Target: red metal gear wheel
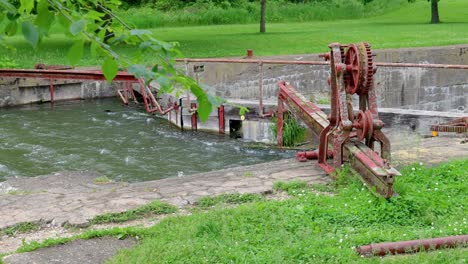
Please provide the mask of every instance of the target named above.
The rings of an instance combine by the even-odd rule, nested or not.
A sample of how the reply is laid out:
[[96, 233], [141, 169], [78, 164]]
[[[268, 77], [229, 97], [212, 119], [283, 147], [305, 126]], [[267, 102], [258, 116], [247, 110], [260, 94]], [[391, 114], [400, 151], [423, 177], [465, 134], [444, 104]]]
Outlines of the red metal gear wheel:
[[367, 120], [369, 127], [369, 129], [366, 136], [364, 136], [368, 139], [372, 136], [374, 132], [373, 121], [373, 117], [372, 113], [369, 109], [365, 111], [366, 117], [367, 115]]
[[367, 121], [368, 116], [361, 110], [360, 110], [356, 118], [357, 125], [356, 126], [357, 130], [355, 131], [357, 132], [356, 134], [359, 140], [363, 140], [366, 136], [370, 128], [368, 124], [369, 124], [368, 119]]
[[354, 44], [350, 44], [346, 53], [345, 58], [346, 69], [345, 82], [345, 87], [347, 92], [351, 94], [355, 94], [359, 88], [361, 76], [361, 60], [359, 55], [359, 51], [358, 47]]
[[368, 93], [369, 89], [371, 89], [373, 82], [374, 69], [373, 62], [373, 55], [372, 53], [370, 44], [364, 42], [360, 44], [360, 54], [362, 55], [361, 60], [367, 64], [363, 68], [365, 72], [364, 72], [362, 81], [360, 89], [358, 89], [357, 93], [361, 95], [364, 94]]

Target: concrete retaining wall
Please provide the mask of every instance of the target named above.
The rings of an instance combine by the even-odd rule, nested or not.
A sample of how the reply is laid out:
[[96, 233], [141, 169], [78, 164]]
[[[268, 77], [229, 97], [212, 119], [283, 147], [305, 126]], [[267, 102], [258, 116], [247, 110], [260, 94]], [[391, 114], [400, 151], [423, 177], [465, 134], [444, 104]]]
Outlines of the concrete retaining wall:
[[[0, 107], [20, 105], [41, 102], [50, 102], [50, 83], [48, 80], [13, 78], [0, 78]], [[86, 99], [109, 97], [115, 96], [118, 84], [109, 85], [105, 82], [89, 82], [67, 81], [53, 81], [54, 85], [54, 100], [57, 101], [63, 100]]]
[[[375, 85], [378, 95], [380, 107], [413, 109], [435, 111], [444, 111], [468, 113], [468, 70], [427, 69], [413, 68], [386, 68], [380, 67], [375, 76]], [[190, 75], [211, 86], [215, 89], [216, 95], [229, 99], [258, 99], [259, 69], [258, 65], [252, 64], [197, 63], [189, 65], [189, 69], [193, 70], [193, 65], [204, 64], [205, 72], [197, 74], [191, 71]], [[278, 81], [285, 80], [291, 83], [308, 98], [312, 99], [317, 102], [326, 102], [329, 97], [329, 87], [327, 83], [329, 72], [328, 66], [276, 65], [264, 65], [263, 100], [276, 100], [277, 88]], [[454, 64], [468, 64], [468, 45], [443, 47], [387, 50], [375, 50], [376, 61], [384, 62], [431, 63]], [[270, 57], [264, 59], [311, 60], [322, 60], [316, 55], [305, 55]]]

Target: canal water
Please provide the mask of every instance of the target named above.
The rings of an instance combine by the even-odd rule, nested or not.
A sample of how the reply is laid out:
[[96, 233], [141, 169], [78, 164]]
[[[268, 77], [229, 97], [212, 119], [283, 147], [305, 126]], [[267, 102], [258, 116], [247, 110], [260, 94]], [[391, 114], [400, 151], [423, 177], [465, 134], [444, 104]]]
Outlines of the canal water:
[[292, 157], [294, 153], [265, 149], [252, 149], [244, 142], [220, 135], [203, 132], [182, 132], [164, 120], [150, 116], [137, 107], [124, 107], [115, 99], [104, 99], [106, 100], [56, 103], [53, 109], [47, 104], [0, 110], [0, 181], [17, 176], [34, 176], [48, 174], [60, 171], [94, 171], [118, 181], [142, 181], [181, 176], [242, 165], [246, 165]]

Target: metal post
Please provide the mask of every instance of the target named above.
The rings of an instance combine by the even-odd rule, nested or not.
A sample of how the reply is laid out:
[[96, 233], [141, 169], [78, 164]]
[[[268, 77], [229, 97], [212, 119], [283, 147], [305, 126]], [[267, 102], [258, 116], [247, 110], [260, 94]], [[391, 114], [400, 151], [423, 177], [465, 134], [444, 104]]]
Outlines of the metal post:
[[53, 104], [54, 104], [54, 88], [53, 81], [54, 80], [50, 79], [50, 88], [49, 86], [50, 94], [50, 103]]
[[194, 111], [192, 112], [191, 123], [192, 131], [197, 131], [197, 113], [196, 108], [197, 110], [197, 104], [195, 103], [191, 103], [190, 108], [191, 111]]
[[283, 99], [282, 101], [279, 97], [278, 99], [277, 122], [277, 144], [280, 149], [283, 145], [283, 130], [284, 108]]
[[263, 111], [263, 94], [262, 92], [263, 88], [262, 89], [263, 83], [263, 64], [261, 61], [259, 64], [259, 71], [260, 75], [259, 82], [259, 88], [258, 92], [259, 102], [259, 117], [263, 117], [264, 116]]
[[224, 105], [220, 105], [218, 108], [218, 112], [219, 128], [219, 133], [221, 134], [225, 134], [225, 118]]
[[180, 119], [180, 125], [181, 131], [184, 131], [183, 113], [183, 111], [182, 98], [179, 99], [179, 103]]
[[[187, 91], [187, 95], [186, 93], [187, 99], [186, 97], [187, 108], [190, 109], [191, 102], [190, 97], [190, 91]], [[185, 60], [186, 76], [190, 77], [189, 64], [188, 60], [186, 58]], [[198, 85], [198, 80], [197, 83]]]

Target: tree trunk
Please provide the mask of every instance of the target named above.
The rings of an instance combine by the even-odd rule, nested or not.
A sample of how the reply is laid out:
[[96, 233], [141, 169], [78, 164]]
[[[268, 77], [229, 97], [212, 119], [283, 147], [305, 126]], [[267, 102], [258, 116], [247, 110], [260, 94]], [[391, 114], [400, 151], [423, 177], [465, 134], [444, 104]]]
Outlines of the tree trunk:
[[265, 25], [265, 18], [266, 4], [266, 0], [260, 0], [261, 9], [260, 12], [260, 33], [264, 33], [266, 32]]
[[440, 0], [431, 0], [431, 12], [432, 16], [431, 21], [432, 24], [436, 24], [440, 22], [439, 18], [438, 5], [438, 1]]

